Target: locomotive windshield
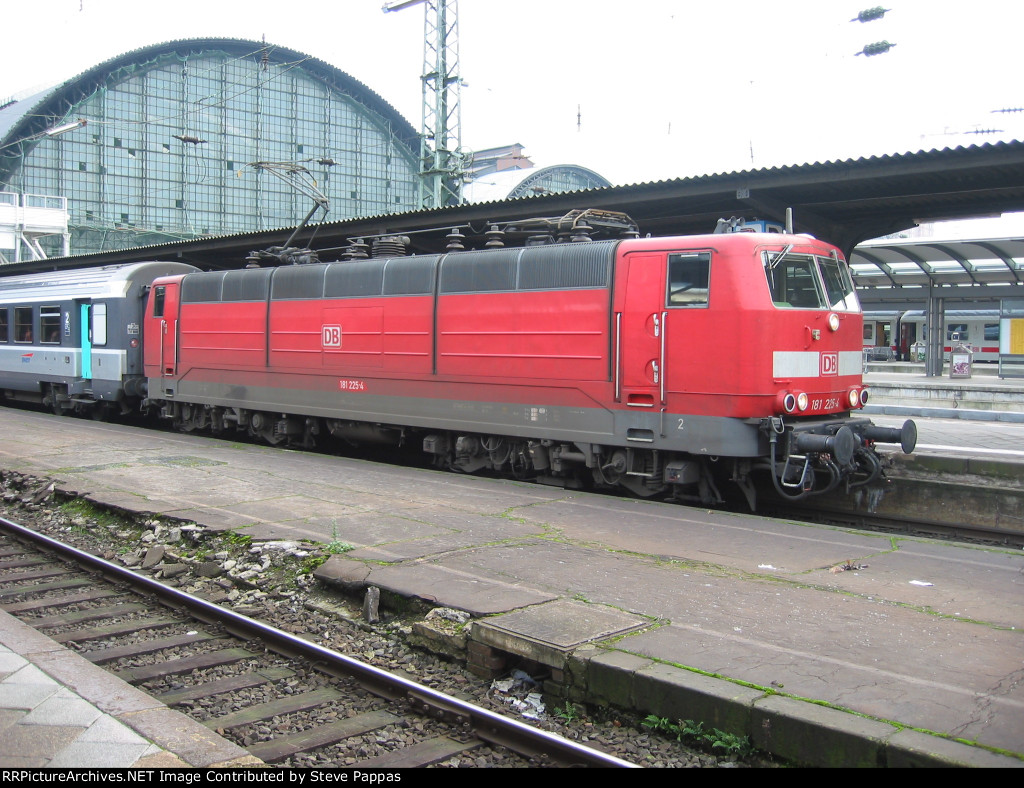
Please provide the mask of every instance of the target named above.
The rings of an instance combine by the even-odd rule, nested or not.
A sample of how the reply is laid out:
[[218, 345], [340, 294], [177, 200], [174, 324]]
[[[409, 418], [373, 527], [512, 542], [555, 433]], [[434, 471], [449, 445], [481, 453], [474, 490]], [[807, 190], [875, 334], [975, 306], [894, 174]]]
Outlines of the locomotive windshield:
[[773, 303], [779, 308], [826, 309], [846, 311], [855, 311], [859, 309], [859, 304], [848, 268], [839, 258], [793, 253], [788, 248], [780, 252], [765, 252], [763, 258], [765, 272]]
[[856, 311], [860, 308], [848, 266], [837, 258], [824, 258], [818, 257], [818, 264], [823, 280], [828, 308], [833, 310]]

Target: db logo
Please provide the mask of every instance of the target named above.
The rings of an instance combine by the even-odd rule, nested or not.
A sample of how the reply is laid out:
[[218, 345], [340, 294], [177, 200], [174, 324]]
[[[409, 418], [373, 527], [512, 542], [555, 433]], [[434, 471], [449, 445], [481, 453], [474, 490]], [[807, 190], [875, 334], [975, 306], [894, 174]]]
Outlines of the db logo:
[[342, 344], [342, 331], [341, 326], [335, 325], [322, 325], [322, 346], [325, 348], [341, 348]]
[[838, 363], [838, 352], [826, 352], [820, 354], [820, 376], [836, 376], [839, 374]]

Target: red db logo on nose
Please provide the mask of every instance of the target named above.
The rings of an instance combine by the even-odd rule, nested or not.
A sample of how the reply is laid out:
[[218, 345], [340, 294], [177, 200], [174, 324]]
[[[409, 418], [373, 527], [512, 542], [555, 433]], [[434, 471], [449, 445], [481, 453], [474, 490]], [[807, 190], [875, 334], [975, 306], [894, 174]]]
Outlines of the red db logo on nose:
[[822, 353], [820, 357], [820, 374], [823, 376], [836, 376], [839, 374], [838, 365], [838, 353], [834, 352]]

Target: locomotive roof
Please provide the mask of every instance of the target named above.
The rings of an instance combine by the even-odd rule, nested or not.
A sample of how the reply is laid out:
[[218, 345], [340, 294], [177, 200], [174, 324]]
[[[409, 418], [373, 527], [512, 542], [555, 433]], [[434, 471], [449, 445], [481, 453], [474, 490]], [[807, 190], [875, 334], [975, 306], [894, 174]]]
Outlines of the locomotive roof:
[[148, 284], [160, 276], [191, 272], [199, 270], [189, 264], [174, 262], [142, 262], [124, 265], [66, 271], [60, 271], [5, 277], [0, 277], [0, 303], [5, 304], [38, 301], [42, 299], [111, 298], [125, 297], [132, 285], [139, 283]]

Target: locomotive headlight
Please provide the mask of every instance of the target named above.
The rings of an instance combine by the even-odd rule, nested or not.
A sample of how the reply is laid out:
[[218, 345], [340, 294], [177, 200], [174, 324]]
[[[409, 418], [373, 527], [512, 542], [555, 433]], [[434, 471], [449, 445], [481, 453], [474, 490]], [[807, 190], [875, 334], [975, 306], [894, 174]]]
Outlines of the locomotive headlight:
[[831, 331], [835, 332], [839, 330], [840, 324], [840, 320], [839, 316], [835, 313], [830, 313], [828, 317], [828, 325]]
[[861, 400], [861, 394], [859, 390], [854, 388], [849, 391], [849, 402], [850, 406], [855, 408], [860, 404]]
[[782, 391], [777, 397], [776, 402], [776, 406], [781, 408], [785, 413], [794, 413], [798, 411], [807, 411], [809, 404], [809, 398], [807, 393], [799, 391]]

